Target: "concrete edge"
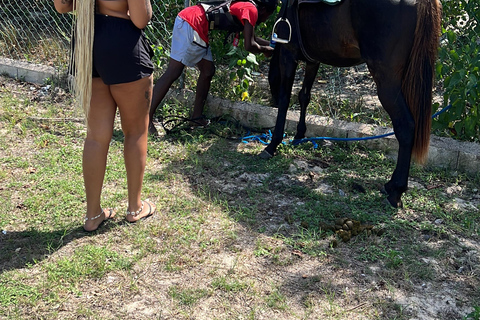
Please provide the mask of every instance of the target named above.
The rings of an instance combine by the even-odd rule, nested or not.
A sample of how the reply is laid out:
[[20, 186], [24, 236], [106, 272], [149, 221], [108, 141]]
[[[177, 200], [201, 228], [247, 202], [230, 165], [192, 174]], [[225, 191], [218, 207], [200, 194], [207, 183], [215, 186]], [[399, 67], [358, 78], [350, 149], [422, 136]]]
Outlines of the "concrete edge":
[[[448, 138], [431, 135], [427, 166], [443, 168], [474, 174], [480, 173], [480, 144], [469, 142], [463, 142]], [[277, 112], [275, 108], [262, 105], [243, 102], [233, 102], [209, 95], [206, 105], [206, 116], [213, 117], [224, 115], [229, 115], [237, 120], [244, 126], [255, 128], [274, 128]], [[317, 116], [307, 115], [307, 137], [337, 137], [344, 138], [376, 136], [392, 132], [391, 128], [377, 126], [358, 123], [354, 123]], [[0, 57], [0, 73], [8, 75], [13, 78], [43, 85], [47, 79], [58, 77], [58, 72], [52, 67], [28, 63]], [[383, 151], [389, 156], [396, 157], [398, 146], [396, 138], [392, 135], [385, 138], [361, 141], [370, 148]], [[289, 111], [287, 116], [286, 131], [295, 132], [300, 112]], [[193, 92], [172, 93], [177, 99], [192, 102], [194, 98]]]
[[12, 78], [38, 84], [44, 84], [47, 80], [58, 76], [58, 73], [55, 68], [47, 66], [36, 64], [32, 64], [27, 62], [19, 61], [7, 58], [0, 57], [0, 74], [6, 74]]
[[[426, 166], [444, 168], [472, 174], [480, 173], [480, 145], [476, 143], [458, 141], [450, 138], [439, 137], [431, 135], [429, 152]], [[207, 103], [207, 114], [212, 117], [227, 114], [240, 121], [243, 125], [253, 127], [274, 127], [277, 114], [276, 109], [268, 106], [238, 102], [232, 102], [216, 97], [209, 96]], [[393, 132], [392, 128], [335, 120], [329, 118], [309, 115], [306, 120], [307, 124], [306, 137], [335, 137], [344, 138], [377, 136]], [[380, 139], [364, 140], [360, 142], [372, 149], [384, 151], [388, 156], [397, 157], [398, 143], [395, 137], [391, 135]], [[300, 114], [296, 111], [288, 111], [287, 116], [286, 131], [296, 132], [296, 127]]]

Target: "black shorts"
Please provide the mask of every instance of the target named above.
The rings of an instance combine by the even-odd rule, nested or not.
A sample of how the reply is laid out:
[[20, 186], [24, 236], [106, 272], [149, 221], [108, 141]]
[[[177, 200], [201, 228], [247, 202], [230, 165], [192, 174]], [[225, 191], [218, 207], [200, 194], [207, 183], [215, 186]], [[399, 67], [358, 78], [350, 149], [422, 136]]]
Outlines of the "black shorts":
[[143, 30], [137, 28], [130, 20], [105, 15], [95, 14], [95, 24], [93, 54], [93, 77], [100, 77], [106, 85], [125, 83], [135, 81], [150, 76], [153, 72], [154, 66], [151, 60], [153, 56], [153, 50], [144, 34]]

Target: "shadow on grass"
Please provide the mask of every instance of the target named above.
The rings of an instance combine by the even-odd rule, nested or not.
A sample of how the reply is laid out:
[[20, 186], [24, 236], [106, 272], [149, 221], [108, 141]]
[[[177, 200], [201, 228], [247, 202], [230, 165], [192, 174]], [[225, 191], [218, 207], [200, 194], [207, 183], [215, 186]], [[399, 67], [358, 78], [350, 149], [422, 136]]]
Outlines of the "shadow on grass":
[[[431, 295], [436, 294], [442, 280], [449, 272], [452, 285], [470, 287], [468, 277], [455, 277], [455, 271], [439, 268], [438, 262], [460, 247], [452, 238], [453, 232], [446, 230], [437, 230], [424, 221], [427, 217], [423, 211], [411, 212], [412, 216], [399, 218], [399, 214], [408, 214], [389, 207], [379, 189], [394, 171], [391, 161], [384, 159], [387, 165], [381, 164], [379, 159], [365, 159], [365, 163], [358, 166], [348, 155], [356, 148], [344, 150], [341, 156], [329, 155], [319, 161], [305, 157], [299, 152], [285, 152], [269, 160], [264, 160], [253, 154], [252, 149], [242, 152], [235, 146], [220, 139], [201, 151], [196, 150], [180, 161], [171, 162], [166, 171], [181, 174], [191, 183], [191, 191], [208, 202], [217, 198], [231, 218], [251, 231], [254, 240], [263, 235], [283, 240], [283, 247], [271, 248], [269, 243], [262, 249], [258, 260], [265, 269], [285, 269], [285, 277], [279, 280], [276, 286], [280, 293], [298, 301], [306, 306], [314, 301], [329, 301], [333, 304], [344, 304], [336, 298], [350, 302], [347, 306], [333, 313], [342, 314], [372, 305], [388, 318], [402, 317], [404, 310], [401, 304], [410, 303], [406, 299], [413, 291], [423, 300], [425, 292]], [[347, 217], [384, 228], [385, 232], [378, 236], [359, 235], [346, 244], [337, 238], [339, 249], [334, 249], [330, 246], [334, 233], [321, 230], [320, 223], [332, 223], [340, 217]], [[315, 181], [314, 169], [290, 170], [299, 158], [307, 163], [332, 163], [332, 168]], [[206, 133], [201, 130], [178, 137], [184, 143], [190, 144]], [[332, 185], [332, 192], [325, 194], [316, 190], [320, 184]], [[368, 293], [369, 302], [365, 304], [365, 295], [360, 293], [358, 287]], [[297, 265], [299, 257], [305, 258], [305, 265]], [[423, 283], [432, 283], [432, 288], [420, 287]], [[291, 265], [296, 265], [296, 272], [287, 271]], [[452, 309], [452, 319], [461, 316]], [[348, 295], [345, 290], [353, 290]]]
[[50, 231], [29, 230], [17, 232], [6, 232], [0, 234], [0, 273], [14, 269], [21, 269], [39, 262], [45, 259], [54, 252], [71, 242], [81, 238], [107, 233], [120, 222], [106, 221], [98, 230], [90, 233], [84, 231], [83, 227], [78, 227], [70, 229], [65, 229]]

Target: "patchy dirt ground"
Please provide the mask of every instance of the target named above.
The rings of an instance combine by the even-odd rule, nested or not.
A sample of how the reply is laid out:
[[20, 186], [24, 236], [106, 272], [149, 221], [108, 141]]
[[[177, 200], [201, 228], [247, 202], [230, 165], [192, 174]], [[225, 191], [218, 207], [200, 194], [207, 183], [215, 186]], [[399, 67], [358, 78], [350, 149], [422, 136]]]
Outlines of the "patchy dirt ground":
[[[396, 235], [394, 230], [389, 230], [386, 235], [354, 238], [348, 243], [341, 242], [334, 237], [325, 238], [322, 245], [327, 253], [324, 257], [312, 257], [294, 248], [283, 245], [281, 240], [263, 239], [273, 247], [281, 247], [276, 261], [264, 261], [252, 258], [248, 259], [248, 268], [254, 277], [261, 283], [272, 281], [283, 284], [283, 288], [293, 297], [297, 307], [316, 301], [321, 301], [321, 311], [330, 308], [334, 319], [370, 319], [378, 317], [384, 319], [416, 319], [420, 320], [441, 319], [461, 319], [473, 310], [471, 306], [479, 303], [480, 244], [478, 235], [441, 234], [417, 230], [408, 235]], [[290, 237], [304, 227], [301, 221], [291, 221], [290, 217], [302, 200], [291, 194], [273, 193], [265, 205], [256, 207], [258, 223], [265, 228], [265, 235], [283, 234]], [[410, 268], [399, 263], [397, 270], [385, 266], [389, 260], [384, 258], [372, 263], [367, 256], [363, 262], [357, 258], [368, 248], [364, 246], [383, 247], [391, 241], [397, 242], [398, 238], [405, 240], [405, 246], [413, 246], [418, 249], [418, 259], [428, 275], [422, 282], [409, 278]], [[295, 160], [288, 173], [271, 183], [280, 185], [296, 183], [309, 186], [321, 194], [353, 193], [353, 190], [342, 191], [322, 181], [325, 165], [318, 162]], [[227, 177], [204, 175], [198, 178], [223, 194], [232, 194], [231, 205], [235, 203], [234, 198], [256, 185], [261, 185], [269, 175], [234, 171]], [[479, 212], [480, 196], [478, 189], [466, 188], [459, 185], [425, 185], [411, 179], [409, 187], [420, 189], [441, 188], [445, 194], [452, 198], [452, 205], [462, 210]], [[245, 230], [239, 240], [240, 247], [254, 249], [251, 244], [258, 240], [258, 235]], [[444, 248], [444, 255], [437, 257], [422, 257], [422, 252], [430, 249]], [[414, 220], [418, 218], [407, 210], [400, 210], [396, 219]], [[441, 225], [442, 220], [433, 219], [426, 224]], [[344, 204], [338, 203], [341, 218]], [[379, 314], [370, 312], [373, 305]], [[223, 166], [228, 167], [230, 163], [224, 162]], [[402, 246], [401, 240], [397, 245]]]
[[[445, 320], [462, 319], [480, 304], [480, 240], [478, 234], [464, 234], [451, 231], [436, 232], [434, 226], [441, 228], [443, 221], [433, 216], [422, 222], [433, 227], [421, 229], [411, 228], [409, 234], [399, 234], [397, 230], [387, 230], [380, 236], [360, 235], [345, 243], [333, 235], [321, 239], [317, 249], [325, 253], [319, 256], [310, 255], [282, 240], [309, 228], [291, 217], [296, 207], [306, 200], [295, 195], [275, 191], [283, 185], [296, 185], [305, 187], [327, 197], [333, 194], [354, 195], [356, 190], [341, 190], [324, 180], [330, 166], [329, 161], [295, 159], [287, 172], [274, 180], [266, 202], [255, 204], [255, 229], [249, 223], [235, 223], [229, 226], [235, 235], [215, 246], [215, 252], [205, 251], [200, 247], [187, 248], [193, 255], [184, 254], [185, 266], [179, 272], [162, 272], [165, 262], [156, 255], [149, 256], [134, 268], [135, 280], [131, 284], [127, 274], [116, 273], [98, 281], [86, 281], [79, 290], [87, 294], [68, 297], [63, 304], [54, 307], [60, 317], [72, 318], [80, 304], [100, 312], [103, 318], [160, 319], [392, 319]], [[205, 186], [221, 195], [231, 207], [241, 203], [248, 208], [248, 191], [264, 183], [270, 174], [249, 172], [223, 159], [217, 159], [221, 169], [186, 175], [179, 174], [172, 190], [184, 197], [197, 197], [199, 189]], [[230, 292], [218, 290], [192, 307], [180, 310], [167, 290], [174, 285], [195, 284], [197, 288], [208, 288], [215, 275], [231, 275], [248, 284], [249, 289]], [[452, 200], [447, 204], [459, 212], [479, 212], [480, 194], [477, 187], [460, 183], [443, 183], [439, 181], [427, 184], [415, 179], [410, 179], [410, 188], [420, 190], [439, 190]], [[71, 234], [64, 240], [68, 244], [52, 254], [49, 259], [56, 259], [72, 252], [75, 246], [108, 241], [119, 244], [126, 253], [132, 248], [120, 242], [120, 231], [84, 238]], [[40, 103], [51, 88], [16, 82], [1, 77], [1, 86]], [[400, 252], [404, 245], [418, 252], [418, 265], [424, 270], [414, 270], [403, 262], [401, 256], [385, 256], [388, 252], [377, 252], [374, 248], [389, 248], [394, 242]], [[218, 224], [216, 209], [203, 200], [201, 210], [209, 213], [202, 233], [213, 238], [222, 229]], [[421, 218], [409, 209], [396, 212], [396, 218], [407, 224]], [[169, 224], [167, 216], [158, 215], [149, 221], [153, 230]], [[248, 152], [253, 146], [230, 142], [227, 149]], [[155, 240], [160, 248], [165, 237], [175, 237], [175, 230], [160, 233]], [[337, 205], [339, 219], [350, 209], [340, 201]], [[262, 303], [269, 298], [280, 306], [266, 309]], [[125, 296], [124, 286], [134, 286], [135, 295]], [[149, 170], [162, 168], [164, 164], [153, 161]], [[57, 91], [58, 104], [64, 102], [64, 93]], [[437, 257], [431, 252], [441, 252]]]

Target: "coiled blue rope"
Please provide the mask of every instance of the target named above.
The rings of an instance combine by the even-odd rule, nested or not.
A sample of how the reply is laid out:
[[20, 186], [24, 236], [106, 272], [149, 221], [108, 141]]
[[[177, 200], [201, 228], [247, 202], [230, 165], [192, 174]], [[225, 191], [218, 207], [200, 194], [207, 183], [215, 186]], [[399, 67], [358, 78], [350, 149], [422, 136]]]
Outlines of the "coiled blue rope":
[[269, 129], [268, 134], [266, 133], [258, 135], [248, 135], [241, 138], [241, 140], [243, 143], [247, 143], [251, 141], [256, 141], [266, 145], [268, 145], [271, 140], [272, 134], [270, 130]]
[[[302, 143], [311, 142], [315, 150], [318, 146], [317, 141], [321, 140], [338, 141], [357, 141], [370, 140], [382, 138], [389, 136], [394, 135], [394, 132], [389, 133], [375, 136], [365, 137], [348, 138], [328, 137], [320, 137], [306, 138], [291, 140], [292, 145], [298, 145]], [[267, 133], [256, 135], [249, 135], [242, 137], [241, 142], [247, 143], [250, 141], [257, 141], [263, 144], [268, 145], [272, 138], [272, 134], [270, 129]], [[432, 119], [445, 112], [453, 106], [450, 104], [432, 115]], [[284, 144], [286, 143], [282, 142]]]
[[[267, 145], [269, 144], [272, 138], [272, 134], [271, 130], [268, 130], [268, 133], [266, 133], [258, 135], [250, 135], [242, 137], [241, 140], [243, 143], [247, 143], [251, 141], [256, 141], [261, 143]], [[285, 144], [285, 142], [282, 142], [282, 144]], [[285, 137], [285, 133], [283, 136]]]

